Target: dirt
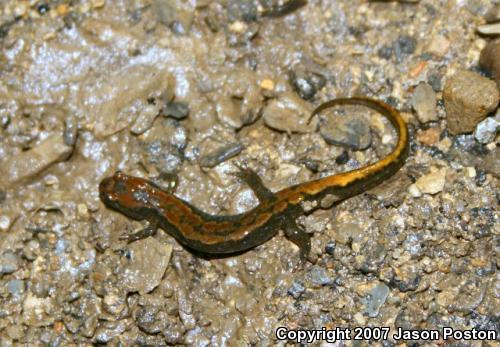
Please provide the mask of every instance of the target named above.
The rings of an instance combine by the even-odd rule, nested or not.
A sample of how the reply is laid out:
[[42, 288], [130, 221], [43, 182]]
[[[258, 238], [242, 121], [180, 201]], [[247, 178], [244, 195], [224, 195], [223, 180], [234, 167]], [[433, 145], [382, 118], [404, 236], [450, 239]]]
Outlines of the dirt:
[[[480, 144], [471, 133], [454, 136], [448, 131], [442, 92], [443, 83], [461, 69], [489, 76], [479, 67], [480, 54], [490, 38], [480, 36], [476, 30], [494, 5], [490, 0], [446, 1], [368, 1], [311, 0], [276, 13], [287, 2], [270, 0], [200, 0], [36, 1], [2, 1], [0, 16], [0, 345], [194, 345], [198, 346], [283, 345], [297, 341], [279, 341], [275, 330], [371, 327], [390, 327], [390, 335], [383, 341], [337, 341], [335, 345], [439, 345], [443, 339], [395, 341], [397, 329], [441, 330], [445, 327], [500, 332], [500, 304], [498, 266], [498, 139]], [[301, 262], [298, 248], [281, 234], [253, 250], [229, 257], [210, 259], [188, 251], [162, 229], [150, 239], [128, 244], [119, 237], [146, 226], [108, 209], [99, 201], [98, 182], [118, 170], [155, 181], [209, 214], [237, 214], [259, 204], [253, 192], [233, 174], [241, 165], [254, 169], [272, 192], [316, 178], [365, 166], [388, 153], [397, 138], [389, 123], [365, 109], [345, 107], [342, 112], [359, 116], [345, 124], [348, 140], [338, 141], [325, 115], [307, 124], [308, 111], [334, 97], [363, 95], [386, 101], [401, 111], [411, 131], [411, 151], [404, 167], [394, 177], [373, 190], [299, 218], [299, 224], [312, 234], [312, 250], [317, 263]], [[415, 98], [433, 115], [422, 122], [414, 110]], [[450, 345], [476, 345], [477, 341], [447, 339]], [[412, 97], [420, 83], [427, 83], [428, 93]]]

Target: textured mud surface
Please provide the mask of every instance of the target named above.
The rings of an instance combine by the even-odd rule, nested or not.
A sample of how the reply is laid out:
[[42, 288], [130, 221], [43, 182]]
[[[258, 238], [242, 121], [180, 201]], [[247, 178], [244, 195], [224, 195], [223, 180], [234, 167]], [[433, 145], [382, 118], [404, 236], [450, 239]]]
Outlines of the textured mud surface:
[[[286, 344], [276, 340], [275, 328], [304, 329], [368, 326], [413, 329], [474, 329], [500, 331], [500, 310], [498, 194], [499, 159], [494, 81], [479, 65], [480, 53], [492, 36], [480, 36], [475, 29], [495, 17], [494, 3], [488, 0], [392, 2], [312, 0], [287, 14], [276, 12], [285, 1], [215, 0], [91, 0], [87, 1], [2, 1], [0, 8], [0, 346], [46, 344], [53, 346], [100, 343], [131, 345], [261, 345]], [[259, 202], [250, 189], [233, 175], [241, 165], [254, 169], [272, 191], [320, 177], [361, 167], [388, 153], [396, 137], [388, 122], [363, 108], [347, 107], [307, 122], [311, 109], [330, 98], [364, 94], [386, 101], [402, 111], [412, 133], [410, 157], [396, 176], [369, 192], [301, 217], [298, 222], [312, 235], [312, 250], [318, 262], [301, 264], [298, 249], [281, 234], [247, 253], [222, 259], [205, 259], [186, 250], [161, 229], [154, 237], [128, 244], [119, 238], [146, 226], [105, 208], [98, 196], [98, 183], [117, 170], [151, 179], [163, 186], [175, 186], [175, 194], [213, 215], [245, 212]], [[463, 106], [477, 118], [465, 120], [468, 131], [450, 130], [442, 94], [447, 82], [462, 70], [470, 70], [479, 77], [458, 79], [462, 90], [476, 90], [482, 82], [489, 86], [486, 109], [476, 98]], [[406, 341], [407, 345], [440, 344], [444, 341]], [[446, 341], [457, 346], [478, 344], [470, 341]], [[461, 97], [450, 88], [450, 103]], [[392, 339], [377, 344], [395, 345]], [[336, 345], [355, 345], [351, 340]]]

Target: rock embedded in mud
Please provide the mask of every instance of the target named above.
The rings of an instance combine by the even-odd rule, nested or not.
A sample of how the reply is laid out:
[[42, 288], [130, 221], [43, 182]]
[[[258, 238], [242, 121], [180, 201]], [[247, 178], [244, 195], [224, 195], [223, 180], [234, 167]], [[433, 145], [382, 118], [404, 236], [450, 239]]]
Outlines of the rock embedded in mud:
[[420, 83], [416, 88], [413, 94], [412, 99], [412, 105], [420, 122], [425, 123], [432, 121], [436, 121], [438, 119], [436, 109], [436, 93], [430, 85], [426, 83]]
[[343, 116], [336, 116], [328, 117], [324, 123], [320, 125], [320, 133], [327, 143], [335, 145], [339, 145], [351, 148], [355, 150], [362, 150], [367, 148], [370, 146], [372, 139], [369, 124], [357, 115], [345, 115]]
[[168, 103], [167, 104], [161, 111], [162, 116], [169, 116], [174, 118], [178, 120], [186, 118], [188, 115], [190, 110], [188, 104], [184, 102], [173, 101]]
[[443, 93], [448, 123], [448, 128], [451, 134], [459, 134], [472, 132], [477, 124], [498, 106], [499, 94], [497, 86], [493, 81], [478, 74], [473, 72], [463, 70], [450, 77], [446, 82]]
[[294, 132], [299, 133], [303, 133], [312, 132], [315, 128], [316, 121], [314, 117], [309, 125], [308, 122], [312, 109], [310, 105], [293, 93], [284, 93], [279, 96], [268, 103], [264, 109], [263, 114], [263, 118], [266, 125], [274, 129], [290, 133]]
[[134, 242], [129, 246], [130, 254], [130, 259], [121, 275], [121, 283], [128, 292], [138, 292], [142, 295], [150, 292], [159, 285], [161, 280], [170, 260], [172, 249], [171, 245], [161, 243], [153, 237], [148, 238]]
[[60, 134], [53, 134], [35, 147], [27, 151], [21, 153], [14, 158], [5, 160], [0, 167], [0, 184], [6, 187], [31, 178], [40, 173], [53, 164], [66, 159], [73, 151], [73, 147], [65, 144], [64, 137]]

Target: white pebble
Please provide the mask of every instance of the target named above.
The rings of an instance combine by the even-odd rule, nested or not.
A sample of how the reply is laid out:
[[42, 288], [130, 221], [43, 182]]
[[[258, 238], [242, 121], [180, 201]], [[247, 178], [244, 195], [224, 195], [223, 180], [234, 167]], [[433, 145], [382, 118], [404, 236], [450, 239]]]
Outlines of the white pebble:
[[1, 216], [0, 217], [0, 230], [5, 231], [7, 231], [9, 229], [10, 225], [10, 218], [7, 216], [3, 215]]
[[421, 177], [417, 180], [415, 184], [419, 190], [423, 193], [431, 194], [435, 194], [442, 191], [444, 187], [446, 179], [446, 173], [448, 169], [445, 168], [435, 171]]
[[409, 186], [408, 191], [412, 197], [413, 197], [417, 198], [422, 196], [422, 192], [419, 189], [415, 184], [413, 184]]
[[469, 178], [473, 178], [476, 177], [476, 171], [474, 167], [467, 167], [466, 170], [467, 175]]

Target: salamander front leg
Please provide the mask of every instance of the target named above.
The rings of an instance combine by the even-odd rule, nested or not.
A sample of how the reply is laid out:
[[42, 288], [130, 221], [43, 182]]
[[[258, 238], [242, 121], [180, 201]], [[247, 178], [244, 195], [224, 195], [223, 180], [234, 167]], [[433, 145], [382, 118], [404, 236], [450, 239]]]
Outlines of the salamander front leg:
[[245, 182], [252, 190], [259, 200], [260, 202], [267, 201], [275, 199], [275, 194], [266, 187], [263, 183], [261, 179], [255, 172], [250, 169], [246, 168], [240, 168], [240, 171], [233, 174], [235, 176], [239, 178]]
[[129, 243], [139, 240], [144, 239], [155, 234], [157, 230], [157, 223], [150, 223], [148, 226], [132, 234], [124, 235], [120, 236], [120, 240], [125, 240]]
[[287, 239], [294, 243], [299, 247], [300, 251], [300, 255], [302, 260], [308, 260], [314, 262], [310, 255], [311, 245], [310, 239], [311, 239], [310, 235], [308, 234], [302, 229], [297, 225], [294, 219], [286, 219], [284, 227], [285, 235]]

